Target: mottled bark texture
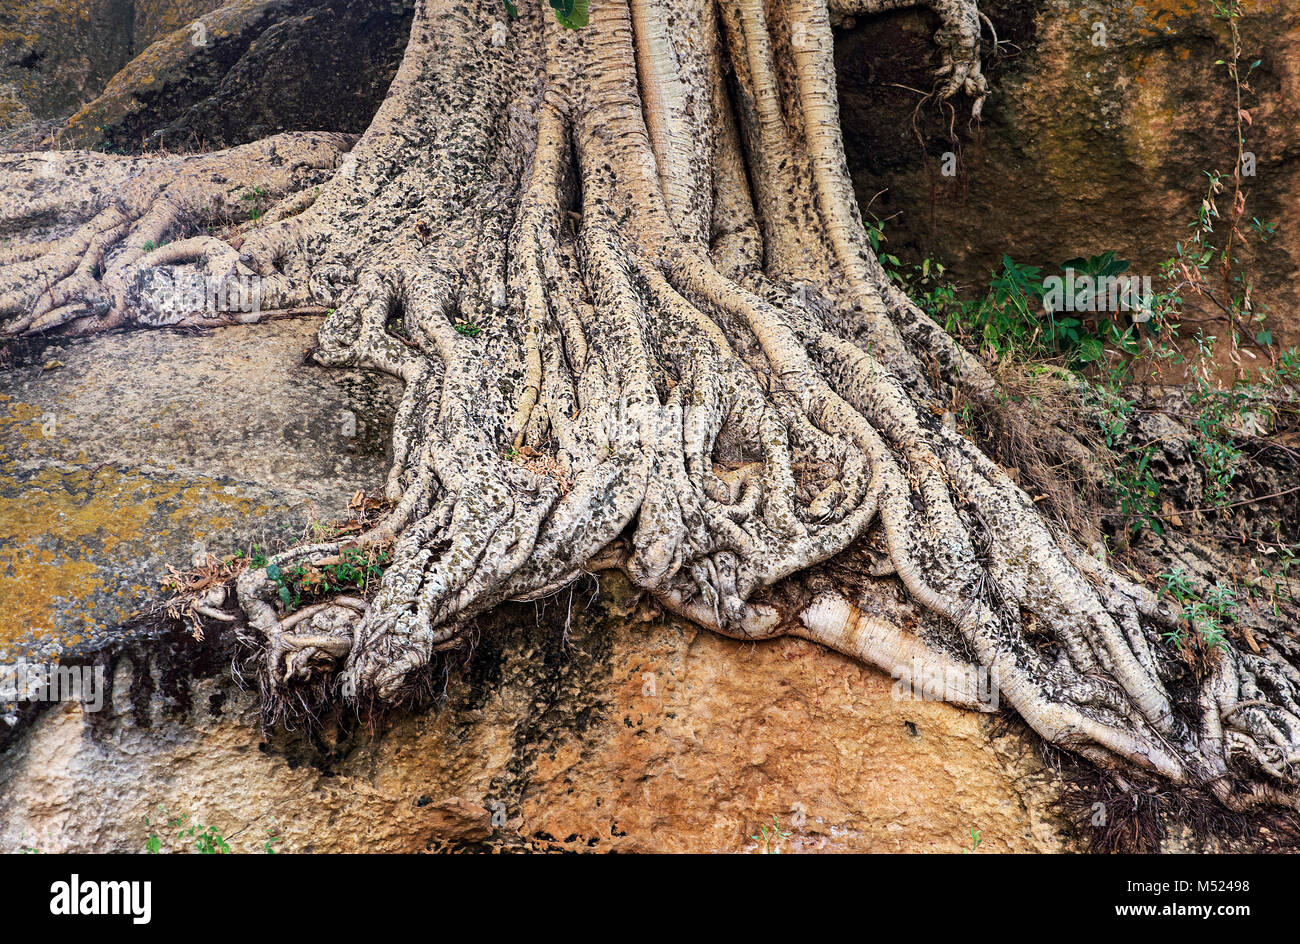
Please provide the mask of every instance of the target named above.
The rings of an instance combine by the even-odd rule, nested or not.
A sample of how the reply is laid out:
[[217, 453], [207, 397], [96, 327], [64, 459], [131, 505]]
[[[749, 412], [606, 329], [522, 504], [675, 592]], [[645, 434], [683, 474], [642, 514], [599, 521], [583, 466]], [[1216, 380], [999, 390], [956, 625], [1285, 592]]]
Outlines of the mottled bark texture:
[[[1262, 639], [1259, 653], [1218, 649], [1199, 683], [1158, 639], [1180, 621], [1146, 589], [1114, 572], [1039, 514], [1031, 498], [948, 421], [957, 402], [997, 408], [997, 388], [984, 369], [890, 283], [869, 246], [844, 163], [832, 62], [831, 18], [895, 8], [893, 0], [595, 0], [587, 29], [564, 30], [539, 3], [521, 3], [513, 21], [498, 0], [420, 0], [404, 62], [370, 129], [356, 142], [325, 134], [282, 136], [214, 155], [120, 160], [77, 153], [5, 157], [0, 227], [16, 240], [0, 254], [0, 313], [6, 334], [91, 330], [115, 324], [202, 323], [214, 313], [158, 305], [158, 273], [261, 278], [264, 312], [315, 304], [333, 309], [319, 335], [319, 362], [377, 369], [404, 381], [385, 520], [351, 543], [392, 546], [392, 558], [374, 598], [348, 597], [287, 614], [265, 569], [245, 571], [231, 600], [217, 590], [200, 601], [201, 614], [244, 622], [266, 640], [269, 673], [285, 689], [336, 673], [344, 693], [392, 699], [437, 650], [460, 644], [466, 622], [502, 601], [541, 598], [589, 571], [616, 566], [667, 607], [719, 632], [750, 640], [795, 633], [885, 668], [967, 707], [985, 707], [968, 668], [986, 669], [1009, 704], [1045, 739], [1106, 765], [1135, 766], [1209, 788], [1231, 805], [1293, 801], [1300, 729], [1294, 642]], [[981, 103], [980, 16], [971, 0], [933, 0], [944, 57], [942, 89]], [[807, 574], [847, 555], [869, 556], [872, 575], [895, 575], [909, 602], [867, 609], [846, 585]], [[278, 203], [264, 218], [221, 237], [204, 232], [252, 187]], [[338, 556], [340, 541], [281, 553], [276, 567]], [[927, 614], [927, 633], [902, 616], [908, 606]]]

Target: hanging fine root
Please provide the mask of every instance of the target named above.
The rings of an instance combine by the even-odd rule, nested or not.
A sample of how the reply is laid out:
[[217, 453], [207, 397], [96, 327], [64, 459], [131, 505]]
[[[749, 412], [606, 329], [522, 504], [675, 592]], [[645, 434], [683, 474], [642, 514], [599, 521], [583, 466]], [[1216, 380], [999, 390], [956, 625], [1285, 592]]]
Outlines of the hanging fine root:
[[[269, 675], [280, 688], [337, 671], [346, 691], [391, 700], [436, 651], [459, 644], [466, 622], [504, 601], [542, 598], [587, 572], [615, 567], [671, 610], [719, 632], [749, 640], [791, 634], [817, 641], [973, 709], [989, 707], [972, 681], [980, 670], [1041, 737], [1105, 766], [1138, 767], [1178, 782], [1207, 786], [1228, 804], [1295, 803], [1300, 756], [1299, 651], [1289, 638], [1262, 641], [1260, 653], [1221, 648], [1206, 679], [1189, 682], [1159, 640], [1182, 619], [1145, 589], [1109, 569], [1042, 516], [1025, 492], [942, 417], [951, 402], [995, 403], [994, 380], [887, 279], [868, 242], [842, 153], [830, 21], [909, 5], [898, 0], [600, 0], [584, 30], [565, 30], [536, 3], [511, 20], [498, 0], [420, 0], [404, 62], [370, 129], [357, 141], [324, 134], [283, 136], [210, 156], [111, 159], [77, 153], [2, 158], [9, 179], [0, 225], [20, 238], [0, 251], [0, 334], [94, 330], [122, 323], [199, 323], [212, 312], [162, 310], [148, 289], [163, 272], [260, 278], [266, 310], [329, 306], [316, 357], [321, 364], [376, 369], [403, 381], [385, 519], [355, 539], [291, 549], [270, 562], [277, 568], [329, 558], [347, 547], [392, 546], [391, 561], [372, 600], [344, 597], [286, 614], [267, 568], [243, 572], [235, 589], [244, 620], [264, 641]], [[972, 0], [936, 0], [941, 95], [966, 94], [976, 115], [988, 90], [980, 68], [981, 17]], [[907, 598], [888, 603], [827, 578], [822, 564], [870, 558], [871, 581], [897, 581]], [[266, 217], [219, 237], [194, 230], [239, 210], [243, 187], [266, 193]], [[51, 159], [68, 165], [51, 179], [38, 166]], [[231, 602], [219, 595], [203, 603], [209, 613]]]

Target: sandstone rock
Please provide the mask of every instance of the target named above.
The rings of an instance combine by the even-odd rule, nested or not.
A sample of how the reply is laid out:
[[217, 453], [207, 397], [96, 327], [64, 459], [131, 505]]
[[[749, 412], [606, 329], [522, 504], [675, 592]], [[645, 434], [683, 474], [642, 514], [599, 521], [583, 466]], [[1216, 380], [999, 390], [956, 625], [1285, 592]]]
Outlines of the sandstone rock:
[[576, 600], [567, 646], [563, 640], [563, 599], [539, 625], [531, 607], [509, 606], [482, 627], [479, 649], [466, 670], [452, 677], [442, 709], [401, 717], [373, 741], [362, 730], [318, 736], [259, 733], [254, 697], [237, 689], [223, 669], [195, 680], [196, 666], [226, 666], [228, 662], [192, 651], [219, 643], [118, 639], [112, 646], [113, 707], [88, 715], [74, 704], [47, 709], [0, 760], [0, 849], [34, 846], [42, 851], [140, 851], [156, 829], [159, 807], [217, 829], [239, 851], [255, 851], [273, 834], [284, 851], [409, 851], [492, 847], [582, 851], [759, 851], [752, 836], [775, 816], [790, 835], [779, 844], [782, 851], [957, 851], [970, 845], [969, 830], [980, 829], [984, 851], [1057, 851], [1064, 845], [1049, 805], [1056, 792], [1037, 759], [1015, 737], [992, 738], [987, 721], [942, 704], [893, 700], [889, 679], [805, 642], [787, 641], [752, 647], [660, 620], [648, 625], [616, 618]]
[[166, 564], [188, 562], [193, 531], [214, 551], [301, 533], [309, 500], [324, 514], [339, 512], [354, 488], [382, 482], [387, 429], [360, 428], [353, 442], [339, 433], [339, 410], [384, 417], [393, 405], [392, 385], [300, 364], [315, 323], [305, 319], [201, 333], [139, 332], [68, 342], [27, 355], [29, 363], [0, 375], [5, 421], [0, 424], [0, 664], [22, 657], [102, 666], [111, 691], [101, 712], [68, 702], [37, 712], [27, 705], [0, 734], [0, 850], [141, 851], [154, 834], [170, 849], [182, 847], [165, 822], [183, 815], [221, 832], [236, 850], [259, 851], [272, 835], [284, 851], [405, 851], [496, 848], [591, 851], [757, 851], [753, 836], [775, 816], [788, 832], [781, 851], [959, 851], [979, 828], [984, 851], [1060, 850], [1066, 842], [1051, 807], [1057, 789], [1034, 752], [1015, 735], [995, 736], [989, 719], [937, 703], [896, 700], [889, 678], [802, 640], [743, 645], [637, 609], [621, 578], [581, 584], [540, 605], [509, 605], [479, 623], [476, 647], [440, 680], [438, 705], [392, 718], [374, 738], [349, 715], [317, 731], [260, 731], [256, 695], [233, 679], [230, 634], [211, 633], [201, 643], [157, 621], [121, 619], [146, 600]]
[[[921, 100], [937, 61], [931, 37], [938, 21], [912, 10], [860, 22], [836, 41], [846, 145], [860, 203], [885, 224], [887, 250], [912, 263], [929, 256], [945, 264], [971, 296], [983, 290], [1004, 252], [1018, 262], [1050, 269], [1067, 259], [1111, 249], [1132, 262], [1131, 274], [1150, 275], [1159, 291], [1159, 266], [1187, 236], [1208, 183], [1204, 171], [1232, 172], [1235, 163], [1234, 90], [1224, 67], [1214, 64], [1228, 55], [1227, 29], [1208, 4], [1177, 0], [1104, 0], [1083, 5], [1057, 0], [1028, 3], [993, 1], [982, 4], [1009, 46], [987, 68], [993, 89], [978, 127], [961, 111]], [[1259, 58], [1246, 145], [1256, 157], [1256, 175], [1248, 180], [1248, 216], [1279, 223], [1279, 234], [1295, 233], [1300, 224], [1300, 9], [1284, 0], [1249, 4], [1242, 26], [1245, 65]], [[1263, 246], [1254, 239], [1259, 300], [1271, 306], [1274, 338], [1286, 345], [1300, 344], [1298, 279], [1300, 248], [1294, 239], [1280, 238]], [[942, 176], [943, 153], [959, 155], [957, 177]], [[1191, 298], [1188, 319], [1213, 315], [1212, 307]]]
[[193, 20], [159, 10], [159, 23], [185, 22], [144, 49], [95, 98], [75, 113], [53, 138], [60, 147], [105, 147], [126, 149], [212, 149], [244, 143], [285, 130], [328, 130], [360, 133], [368, 125], [396, 71], [409, 30], [414, 0], [240, 0], [220, 6]]
[[0, 145], [33, 146], [40, 136], [79, 105], [95, 95], [132, 57], [130, 0], [93, 0], [83, 3], [70, 3], [65, 0], [13, 0], [0, 8]]
[[61, 343], [46, 348], [31, 364], [0, 372], [0, 654], [24, 635], [75, 643], [112, 628], [156, 593], [166, 564], [185, 566], [199, 550], [217, 553], [301, 538], [311, 509], [320, 517], [338, 517], [359, 484], [371, 484], [384, 476], [395, 385], [375, 376], [303, 366], [303, 352], [314, 344], [313, 323], [283, 321], [208, 332], [154, 331]]

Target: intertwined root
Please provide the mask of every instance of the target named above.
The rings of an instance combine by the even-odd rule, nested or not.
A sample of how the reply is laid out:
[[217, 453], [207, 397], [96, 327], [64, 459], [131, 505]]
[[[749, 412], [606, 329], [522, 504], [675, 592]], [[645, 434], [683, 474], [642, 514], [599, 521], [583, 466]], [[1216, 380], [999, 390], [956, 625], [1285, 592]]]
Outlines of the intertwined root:
[[[765, 87], [785, 80], [803, 88], [802, 110], [779, 126], [749, 129], [754, 145], [791, 153], [809, 175], [792, 179], [783, 164], [751, 166], [754, 193], [720, 171], [713, 179], [713, 220], [702, 219], [691, 180], [664, 187], [663, 166], [690, 167], [699, 139], [690, 122], [709, 122], [664, 92], [665, 110], [646, 132], [629, 72], [580, 70], [572, 97], [547, 95], [540, 107], [531, 171], [477, 229], [466, 266], [437, 269], [411, 259], [368, 275], [322, 331], [322, 359], [382, 368], [408, 381], [395, 435], [397, 461], [388, 485], [400, 538], [381, 590], [357, 626], [343, 675], [348, 686], [392, 699], [437, 649], [455, 644], [465, 621], [502, 601], [550, 594], [585, 568], [618, 567], [674, 611], [727, 634], [753, 639], [792, 631], [870, 661], [969, 707], [990, 707], [971, 681], [981, 671], [1044, 738], [1109, 765], [1140, 765], [1173, 779], [1212, 784], [1229, 802], [1285, 798], [1296, 750], [1295, 672], [1287, 658], [1222, 651], [1195, 713], [1179, 707], [1178, 672], [1158, 636], [1180, 620], [1147, 590], [1119, 576], [1043, 520], [1032, 501], [1004, 472], [941, 420], [928, 396], [957, 388], [986, 399], [992, 381], [886, 281], [864, 243], [852, 204], [824, 198], [846, 190], [837, 142], [822, 134], [828, 89], [815, 73], [816, 55], [799, 57], [791, 80], [757, 46], [790, 43], [800, 22], [807, 50], [829, 51], [817, 19], [793, 1], [782, 13], [741, 3], [724, 27], [747, 56], [741, 91], [761, 114]], [[836, 586], [796, 576], [851, 551], [873, 527], [883, 554], [872, 572], [896, 574], [913, 602], [886, 612]], [[547, 61], [616, 62], [633, 54], [617, 9], [598, 15], [589, 36], [549, 35]], [[837, 224], [788, 255], [742, 236], [759, 230], [750, 199], [770, 215], [792, 201], [802, 214]], [[741, 144], [725, 135], [713, 145], [714, 166], [725, 167]], [[653, 34], [659, 9], [632, 4], [640, 33]], [[648, 55], [639, 66], [651, 79], [665, 63]], [[941, 366], [938, 377], [918, 368], [928, 354]]]
[[[1108, 765], [1135, 765], [1175, 780], [1209, 784], [1227, 803], [1294, 802], [1300, 746], [1298, 651], [1281, 637], [1248, 654], [1229, 645], [1211, 656], [1212, 674], [1198, 686], [1159, 639], [1180, 621], [1146, 589], [1118, 575], [1045, 520], [1018, 485], [943, 419], [956, 400], [997, 401], [989, 374], [890, 283], [871, 250], [852, 194], [838, 129], [829, 16], [890, 8], [892, 0], [762, 0], [599, 3], [586, 30], [565, 31], [531, 5], [506, 26], [496, 0], [422, 0], [402, 68], [375, 122], [309, 210], [269, 230], [292, 232], [314, 266], [307, 284], [338, 303], [320, 332], [318, 362], [378, 369], [403, 380], [385, 517], [350, 544], [392, 546], [391, 560], [373, 599], [341, 599], [286, 613], [268, 568], [238, 577], [238, 606], [266, 642], [267, 674], [279, 689], [338, 670], [346, 691], [393, 700], [436, 650], [458, 644], [468, 620], [501, 602], [549, 595], [585, 571], [615, 566], [672, 610], [723, 633], [753, 639], [794, 632], [870, 662], [967, 707], [991, 707], [972, 679], [978, 672], [1044, 738]], [[970, 0], [935, 0], [945, 28], [947, 89], [982, 98], [978, 14]], [[65, 248], [10, 259], [77, 275], [97, 230], [57, 234]], [[908, 601], [891, 603], [827, 578], [851, 565], [904, 588]], [[330, 558], [344, 548], [336, 542], [291, 549], [271, 562], [278, 567]], [[99, 254], [122, 281], [150, 264], [124, 250]], [[151, 262], [189, 260], [195, 251], [232, 264], [218, 245], [186, 243]], [[52, 295], [23, 326], [26, 331], [67, 306]], [[132, 181], [132, 164], [110, 169]], [[345, 225], [347, 239], [321, 235]]]
[[[296, 239], [297, 220], [284, 218], [305, 208], [317, 185], [327, 180], [352, 142], [346, 135], [285, 134], [216, 154], [136, 158], [75, 151], [0, 157], [0, 173], [5, 181], [0, 213], [0, 339], [60, 330], [70, 333], [97, 331], [131, 322], [144, 325], [213, 324], [228, 320], [256, 320], [260, 314], [307, 304], [310, 299]], [[268, 225], [245, 233], [251, 219]]]

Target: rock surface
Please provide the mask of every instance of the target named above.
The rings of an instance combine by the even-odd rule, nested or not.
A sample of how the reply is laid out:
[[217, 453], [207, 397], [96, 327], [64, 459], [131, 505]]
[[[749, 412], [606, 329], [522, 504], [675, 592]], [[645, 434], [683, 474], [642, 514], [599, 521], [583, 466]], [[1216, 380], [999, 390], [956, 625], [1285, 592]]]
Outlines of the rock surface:
[[[959, 851], [978, 828], [983, 851], [1047, 851], [1073, 847], [1075, 832], [1052, 813], [1059, 786], [1019, 736], [997, 734], [989, 720], [941, 704], [895, 700], [889, 679], [803, 641], [741, 645], [638, 610], [614, 578], [535, 607], [509, 606], [481, 624], [475, 653], [447, 681], [440, 708], [398, 717], [375, 738], [346, 720], [313, 733], [260, 730], [256, 698], [232, 679], [233, 640], [215, 634], [198, 643], [177, 629], [128, 619], [154, 592], [166, 564], [183, 565], [196, 553], [297, 539], [313, 514], [337, 515], [355, 489], [381, 483], [395, 389], [380, 380], [302, 365], [315, 326], [302, 320], [192, 334], [164, 330], [51, 345], [0, 377], [0, 664], [21, 658], [101, 665], [113, 694], [98, 713], [70, 704], [11, 712], [0, 728], [0, 850], [142, 850], [151, 834], [177, 849], [172, 816], [214, 827], [237, 850], [259, 850], [271, 834], [285, 851], [412, 851], [453, 847], [644, 851], [756, 851], [758, 829], [779, 818], [783, 851]], [[914, 88], [929, 88], [934, 22], [915, 10], [871, 20], [840, 36], [841, 95], [859, 191], [904, 259], [935, 255], [969, 286], [981, 286], [1001, 253], [1038, 266], [1112, 248], [1153, 276], [1200, 200], [1203, 170], [1232, 164], [1220, 25], [1191, 0], [992, 3], [985, 7], [1019, 55], [990, 65], [995, 89], [978, 132], [956, 125], [962, 175], [943, 179], [936, 162], [952, 145], [944, 114], [922, 109], [913, 137]], [[22, 0], [0, 14], [0, 144], [31, 142], [75, 111], [67, 142], [133, 149], [160, 129], [168, 147], [249, 139], [280, 127], [360, 130], [396, 60], [406, 2], [369, 5], [391, 31], [371, 26], [371, 51], [340, 64], [332, 36], [359, 29], [356, 2], [238, 1], [244, 27], [212, 37], [229, 54], [221, 66], [193, 66], [190, 26], [218, 2]], [[1296, 162], [1300, 18], [1280, 0], [1260, 0], [1247, 21], [1248, 58], [1268, 35], [1251, 142], [1260, 162], [1251, 213], [1300, 224]], [[1261, 258], [1262, 292], [1282, 317], [1274, 334], [1295, 344], [1295, 256], [1280, 248]], [[1109, 24], [1107, 47], [1090, 42], [1098, 19]]]
[[[912, 10], [866, 20], [841, 33], [836, 49], [846, 143], [860, 204], [884, 224], [887, 250], [910, 264], [928, 256], [943, 263], [971, 297], [983, 291], [1003, 255], [1053, 272], [1066, 259], [1112, 250], [1132, 263], [1130, 274], [1148, 275], [1160, 291], [1159, 265], [1185, 240], [1206, 191], [1206, 171], [1232, 172], [1235, 161], [1235, 88], [1219, 61], [1231, 54], [1227, 26], [1213, 16], [1213, 4], [1191, 0], [1033, 0], [986, 0], [982, 4], [1008, 46], [987, 64], [992, 88], [980, 126], [970, 124], [968, 113], [920, 99], [933, 85], [935, 18]], [[1258, 301], [1270, 306], [1273, 336], [1284, 345], [1300, 344], [1299, 242], [1293, 237], [1300, 225], [1300, 7], [1289, 0], [1261, 0], [1248, 4], [1242, 25], [1243, 67], [1260, 58], [1247, 101], [1252, 123], [1246, 129], [1247, 147], [1256, 157], [1255, 177], [1247, 178], [1247, 216], [1278, 223], [1279, 238], [1265, 245], [1253, 240]], [[1208, 304], [1191, 298], [1185, 326], [1190, 333], [1194, 318], [1214, 315]], [[956, 176], [943, 176], [944, 153], [957, 155]], [[1218, 201], [1226, 213], [1230, 192]]]
[[[89, 717], [75, 704], [48, 710], [0, 762], [0, 850], [35, 847], [42, 851], [143, 851], [160, 808], [216, 828], [239, 851], [258, 851], [269, 833], [282, 839], [282, 852], [412, 852], [463, 844], [588, 851], [757, 851], [752, 836], [776, 816], [789, 835], [781, 851], [959, 852], [980, 829], [982, 851], [1059, 851], [1063, 845], [1047, 805], [1054, 795], [1037, 761], [1013, 738], [993, 741], [981, 719], [937, 703], [893, 701], [889, 680], [804, 642], [782, 642], [754, 648], [670, 625], [611, 622], [592, 629], [582, 617], [566, 653], [552, 624], [539, 631], [529, 612], [514, 608], [501, 617], [516, 632], [493, 658], [493, 677], [453, 685], [447, 708], [401, 720], [375, 743], [359, 737], [326, 763], [304, 745], [260, 736], [251, 700], [224, 681], [195, 682], [188, 712], [113, 708]], [[137, 665], [125, 658], [118, 665], [114, 689], [127, 688]], [[646, 696], [647, 673], [654, 673], [658, 695]]]
[[359, 133], [366, 127], [395, 73], [408, 34], [414, 0], [100, 0], [87, 4], [53, 0], [23, 0], [12, 10], [0, 12], [0, 149], [89, 148], [117, 151], [214, 149], [243, 143], [284, 130], [329, 130]]
[[0, 371], [0, 653], [25, 635], [72, 644], [114, 626], [155, 594], [166, 564], [186, 566], [195, 554], [295, 540], [302, 536], [310, 515], [338, 517], [356, 489], [383, 479], [396, 386], [381, 377], [304, 366], [304, 351], [314, 344], [313, 323], [281, 321], [201, 333], [170, 330], [120, 334], [47, 346], [31, 364]]
[[90, 0], [74, 3], [67, 0], [12, 0], [0, 8], [0, 148], [33, 148], [76, 108], [95, 97], [128, 62], [160, 37], [185, 26], [220, 6], [225, 0]]
[[195, 532], [215, 551], [302, 533], [308, 501], [324, 513], [340, 511], [354, 488], [383, 481], [385, 430], [359, 429], [352, 439], [340, 434], [340, 410], [363, 416], [391, 409], [394, 390], [354, 375], [300, 366], [314, 323], [306, 319], [191, 334], [163, 331], [106, 336], [47, 348], [29, 365], [0, 374], [5, 464], [0, 471], [0, 636], [7, 659], [47, 660], [51, 644], [70, 663], [101, 665], [113, 691], [98, 713], [71, 702], [23, 713], [0, 761], [0, 851], [141, 851], [152, 834], [177, 849], [174, 832], [156, 824], [184, 814], [230, 838], [235, 850], [259, 850], [272, 833], [286, 851], [415, 851], [448, 847], [645, 851], [754, 851], [753, 835], [775, 815], [788, 832], [782, 851], [959, 851], [978, 828], [984, 851], [1041, 851], [1062, 849], [1061, 825], [1050, 810], [1057, 793], [1036, 755], [1016, 735], [995, 736], [989, 719], [936, 703], [894, 699], [892, 680], [810, 643], [788, 640], [754, 646], [714, 636], [635, 608], [622, 581], [608, 577], [537, 606], [510, 605], [482, 623], [472, 658], [449, 678], [443, 707], [397, 718], [378, 738], [347, 724], [316, 734], [260, 731], [256, 698], [232, 680], [230, 638], [117, 625], [156, 583], [164, 564], [188, 561]]
[[141, 149], [204, 150], [238, 145], [285, 130], [364, 131], [395, 74], [409, 31], [414, 0], [237, 0], [165, 35], [142, 52], [108, 84], [103, 93], [77, 111], [55, 137], [60, 147], [106, 147], [137, 151]]

